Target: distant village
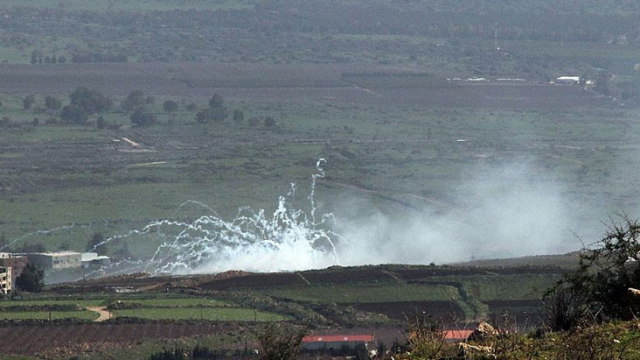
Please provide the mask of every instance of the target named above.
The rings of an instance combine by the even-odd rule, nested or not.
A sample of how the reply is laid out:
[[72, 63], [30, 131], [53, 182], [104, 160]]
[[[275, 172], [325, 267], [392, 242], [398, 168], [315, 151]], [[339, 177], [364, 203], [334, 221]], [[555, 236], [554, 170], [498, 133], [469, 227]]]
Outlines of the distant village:
[[[493, 80], [488, 78], [482, 77], [476, 77], [466, 78], [454, 77], [452, 78], [446, 78], [447, 81], [452, 82], [466, 82], [473, 83], [492, 82], [494, 81], [500, 83], [524, 83], [528, 81], [523, 78], [508, 78], [504, 77]], [[589, 79], [583, 79], [579, 76], [572, 76], [563, 75], [549, 82], [550, 84], [561, 85], [583, 85], [588, 88], [594, 85], [594, 81]]]
[[60, 252], [26, 253], [18, 253], [0, 252], [0, 294], [10, 294], [15, 287], [15, 281], [22, 273], [27, 264], [32, 264], [37, 266], [45, 271], [50, 271], [66, 269], [83, 268], [92, 269], [111, 264], [109, 256], [101, 256], [96, 253], [90, 252], [82, 253], [70, 251], [62, 251]]

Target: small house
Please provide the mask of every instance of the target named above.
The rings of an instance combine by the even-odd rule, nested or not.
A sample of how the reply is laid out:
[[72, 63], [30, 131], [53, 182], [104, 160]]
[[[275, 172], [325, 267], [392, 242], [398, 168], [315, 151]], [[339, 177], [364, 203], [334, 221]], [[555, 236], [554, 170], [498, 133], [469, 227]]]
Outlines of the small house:
[[28, 262], [27, 257], [23, 256], [19, 256], [15, 254], [11, 253], [0, 253], [0, 267], [10, 267], [12, 270], [12, 274], [13, 280], [20, 276], [23, 270], [26, 266]]
[[469, 337], [473, 332], [473, 330], [463, 329], [450, 329], [444, 331], [444, 340], [448, 342], [455, 342], [455, 343], [464, 341], [468, 339]]
[[82, 263], [81, 260], [81, 254], [76, 252], [68, 251], [64, 251], [62, 252], [32, 253], [25, 254], [30, 262], [46, 270], [53, 270], [69, 268], [80, 268]]
[[81, 256], [82, 267], [86, 268], [99, 267], [110, 265], [111, 262], [109, 256], [99, 256], [97, 253], [89, 252], [87, 253], [82, 253]]
[[578, 76], [561, 76], [556, 79], [555, 83], [561, 85], [578, 85], [580, 82], [580, 77]]

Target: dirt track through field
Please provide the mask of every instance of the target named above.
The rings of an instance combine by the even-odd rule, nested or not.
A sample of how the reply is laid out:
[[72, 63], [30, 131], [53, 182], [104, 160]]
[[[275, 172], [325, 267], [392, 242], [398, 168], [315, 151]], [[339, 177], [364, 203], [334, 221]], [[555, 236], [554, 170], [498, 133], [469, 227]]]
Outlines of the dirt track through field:
[[90, 311], [92, 311], [98, 313], [99, 317], [98, 318], [93, 321], [95, 322], [100, 322], [108, 320], [112, 317], [110, 312], [108, 311], [106, 307], [87, 307], [86, 309]]

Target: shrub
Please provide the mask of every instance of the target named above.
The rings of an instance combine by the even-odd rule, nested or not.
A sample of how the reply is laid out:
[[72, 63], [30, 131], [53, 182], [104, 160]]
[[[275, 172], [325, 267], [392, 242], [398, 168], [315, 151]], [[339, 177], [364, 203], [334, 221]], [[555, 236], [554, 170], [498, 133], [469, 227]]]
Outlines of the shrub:
[[305, 334], [305, 331], [296, 331], [289, 328], [287, 329], [277, 324], [269, 324], [264, 328], [262, 332], [257, 335], [258, 340], [262, 348], [261, 359], [266, 360], [290, 360], [299, 358], [301, 342]]
[[578, 307], [585, 307], [585, 311], [598, 315], [600, 320], [619, 319], [634, 319], [635, 315], [640, 313], [640, 301], [628, 292], [628, 288], [637, 287], [640, 282], [640, 223], [625, 216], [619, 216], [623, 220], [618, 223], [613, 221], [604, 237], [599, 240], [595, 249], [584, 250], [580, 255], [579, 268], [575, 272], [567, 274], [550, 290], [544, 295], [547, 300], [559, 292], [565, 292], [571, 296], [571, 307], [577, 307], [572, 310], [568, 307], [567, 310], [582, 312]]

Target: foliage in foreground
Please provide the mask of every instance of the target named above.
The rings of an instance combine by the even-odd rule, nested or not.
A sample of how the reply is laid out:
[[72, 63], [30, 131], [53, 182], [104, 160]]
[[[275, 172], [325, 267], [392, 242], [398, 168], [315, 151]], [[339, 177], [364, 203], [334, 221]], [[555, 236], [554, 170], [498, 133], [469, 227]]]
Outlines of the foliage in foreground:
[[640, 299], [629, 292], [629, 288], [635, 288], [640, 287], [640, 232], [640, 223], [622, 215], [620, 224], [613, 221], [604, 237], [599, 240], [595, 248], [583, 251], [580, 255], [579, 267], [575, 272], [567, 274], [558, 284], [545, 295], [551, 316], [547, 319], [550, 330], [568, 330], [582, 323], [589, 322], [594, 320], [603, 321], [615, 319], [627, 320], [635, 319], [640, 312]]
[[297, 359], [300, 353], [301, 343], [305, 333], [304, 331], [299, 331], [289, 328], [285, 328], [281, 325], [273, 323], [266, 326], [262, 332], [257, 335], [258, 340], [262, 349], [261, 358], [263, 360], [284, 360]]
[[212, 350], [205, 346], [200, 346], [196, 345], [192, 351], [188, 351], [184, 349], [179, 347], [175, 347], [174, 349], [165, 349], [159, 352], [152, 354], [149, 358], [149, 360], [180, 360], [195, 359], [193, 360], [202, 359], [213, 359], [224, 358], [224, 351]]
[[634, 359], [640, 358], [640, 321], [631, 321], [589, 326], [576, 328], [567, 332], [560, 332], [521, 334], [500, 329], [493, 334], [476, 338], [463, 343], [451, 343], [444, 341], [444, 332], [436, 327], [412, 327], [412, 334], [407, 350], [403, 355], [395, 355], [394, 359], [485, 359], [489, 358], [502, 359]]

